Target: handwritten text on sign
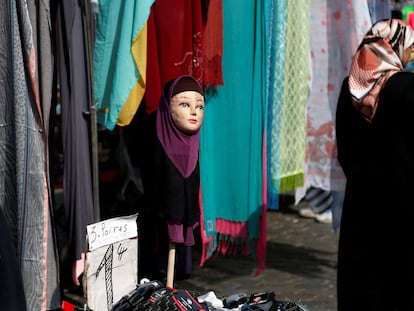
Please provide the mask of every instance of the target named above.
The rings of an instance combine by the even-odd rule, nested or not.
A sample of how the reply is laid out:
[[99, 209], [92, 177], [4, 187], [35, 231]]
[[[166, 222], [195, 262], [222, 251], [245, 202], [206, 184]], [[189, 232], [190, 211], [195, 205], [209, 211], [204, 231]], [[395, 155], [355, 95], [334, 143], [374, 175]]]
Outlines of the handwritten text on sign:
[[135, 215], [114, 218], [98, 222], [87, 226], [87, 230], [89, 246], [89, 250], [92, 251], [100, 247], [121, 241], [130, 238], [137, 237], [137, 226], [136, 222], [137, 214], [133, 214]]

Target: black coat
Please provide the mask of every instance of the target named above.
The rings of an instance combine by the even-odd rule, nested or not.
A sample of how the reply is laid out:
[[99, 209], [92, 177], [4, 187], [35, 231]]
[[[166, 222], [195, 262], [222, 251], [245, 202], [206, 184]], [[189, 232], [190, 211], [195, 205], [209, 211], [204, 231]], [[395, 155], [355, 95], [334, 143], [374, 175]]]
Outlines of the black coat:
[[338, 158], [347, 178], [347, 182], [340, 231], [338, 258], [338, 311], [359, 310], [414, 310], [414, 300], [412, 299], [414, 274], [414, 202], [411, 196], [414, 192], [414, 73], [401, 72], [394, 75], [389, 79], [380, 94], [376, 115], [371, 123], [365, 121], [357, 110], [353, 107], [347, 83], [348, 79], [344, 81], [338, 101], [336, 117], [336, 130], [338, 149]]

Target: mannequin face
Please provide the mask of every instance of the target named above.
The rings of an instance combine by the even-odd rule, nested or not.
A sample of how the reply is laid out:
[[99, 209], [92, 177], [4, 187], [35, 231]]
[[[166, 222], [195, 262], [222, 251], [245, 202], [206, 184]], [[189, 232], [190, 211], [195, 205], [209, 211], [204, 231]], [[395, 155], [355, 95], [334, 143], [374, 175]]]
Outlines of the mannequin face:
[[173, 120], [177, 127], [182, 131], [188, 134], [194, 133], [199, 130], [202, 124], [204, 115], [204, 97], [199, 93], [195, 91], [184, 91], [173, 96], [170, 101], [170, 107], [172, 115]]

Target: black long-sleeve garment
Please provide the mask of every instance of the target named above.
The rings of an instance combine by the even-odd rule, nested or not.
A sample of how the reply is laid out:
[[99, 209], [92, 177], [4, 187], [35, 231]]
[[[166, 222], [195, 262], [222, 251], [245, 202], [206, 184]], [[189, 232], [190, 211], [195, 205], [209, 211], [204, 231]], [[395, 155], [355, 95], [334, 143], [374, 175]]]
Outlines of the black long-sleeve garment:
[[[200, 180], [199, 163], [188, 178], [184, 178], [168, 157], [156, 135], [155, 126], [155, 113], [147, 115], [141, 109], [137, 118], [140, 124], [136, 131], [142, 135], [136, 135], [136, 147], [140, 149], [138, 159], [142, 175], [144, 194], [143, 199], [138, 207], [138, 223], [140, 234], [139, 273], [140, 277], [163, 277], [163, 269], [168, 251], [168, 244], [167, 221], [174, 220], [186, 227], [199, 223], [200, 219], [199, 196]], [[178, 276], [192, 274], [192, 262], [191, 247], [180, 243], [176, 245], [177, 253], [176, 271]]]
[[413, 228], [414, 206], [412, 195], [414, 189], [414, 74], [403, 72], [396, 74], [389, 79], [380, 94], [377, 112], [372, 123], [366, 122], [352, 104], [346, 78], [343, 84], [338, 102], [336, 120], [336, 130], [338, 149], [338, 158], [347, 178], [347, 182], [340, 231], [338, 258], [338, 311], [359, 310], [414, 310], [414, 303], [411, 298], [414, 287], [410, 281], [414, 278], [414, 232]]
[[81, 258], [81, 254], [85, 251], [86, 231], [86, 225], [93, 223], [93, 205], [90, 130], [90, 120], [88, 114], [90, 110], [90, 85], [88, 68], [87, 39], [83, 9], [79, 2], [74, 0], [68, 1], [59, 1], [57, 6], [55, 34], [56, 38], [57, 78], [60, 88], [62, 111], [62, 123], [64, 159], [64, 204], [69, 224], [69, 241], [71, 253], [73, 260]]

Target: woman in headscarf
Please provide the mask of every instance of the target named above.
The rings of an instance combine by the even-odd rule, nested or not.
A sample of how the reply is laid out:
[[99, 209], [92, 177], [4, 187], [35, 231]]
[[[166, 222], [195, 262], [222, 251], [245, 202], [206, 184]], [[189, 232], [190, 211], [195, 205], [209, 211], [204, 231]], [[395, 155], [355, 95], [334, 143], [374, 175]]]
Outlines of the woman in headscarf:
[[140, 259], [139, 276], [159, 279], [164, 278], [167, 265], [167, 255], [169, 248], [169, 243], [176, 245], [177, 255], [177, 277], [188, 276], [192, 273], [192, 247], [195, 243], [193, 230], [199, 223], [199, 190], [200, 184], [199, 161], [199, 137], [204, 115], [204, 93], [197, 81], [191, 76], [181, 76], [166, 83], [160, 98], [159, 105], [153, 120], [148, 124], [148, 128], [153, 130], [153, 134], [146, 132], [146, 155], [142, 167], [144, 194], [144, 201], [143, 208], [139, 211], [140, 247]]
[[358, 310], [414, 310], [414, 301], [411, 296], [414, 288], [410, 281], [414, 279], [414, 234], [412, 222], [414, 218], [414, 208], [411, 195], [414, 190], [414, 73], [403, 72], [413, 51], [414, 32], [408, 25], [397, 19], [378, 21], [364, 37], [354, 56], [349, 76], [344, 80], [338, 102], [336, 117], [336, 130], [338, 149], [338, 158], [347, 178], [347, 182], [339, 240], [337, 285], [339, 311]]

